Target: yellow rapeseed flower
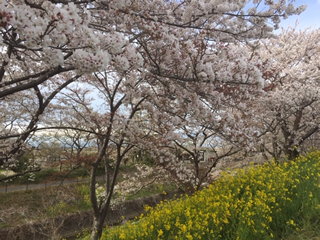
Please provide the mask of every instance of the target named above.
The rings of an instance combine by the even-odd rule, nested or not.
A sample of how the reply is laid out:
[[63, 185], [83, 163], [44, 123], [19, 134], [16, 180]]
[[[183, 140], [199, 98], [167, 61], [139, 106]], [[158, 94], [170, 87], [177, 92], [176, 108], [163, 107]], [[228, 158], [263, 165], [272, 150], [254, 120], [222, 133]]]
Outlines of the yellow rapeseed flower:
[[158, 230], [158, 239], [160, 237], [165, 233], [161, 230], [162, 229]]

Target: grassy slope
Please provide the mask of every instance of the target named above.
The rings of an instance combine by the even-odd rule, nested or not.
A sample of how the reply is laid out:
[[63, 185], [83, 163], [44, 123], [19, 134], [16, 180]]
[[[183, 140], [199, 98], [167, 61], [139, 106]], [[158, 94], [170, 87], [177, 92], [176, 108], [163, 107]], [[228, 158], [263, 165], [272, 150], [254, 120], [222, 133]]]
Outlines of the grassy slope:
[[160, 205], [153, 209], [149, 209], [149, 214], [120, 227], [106, 229], [103, 235], [103, 239], [222, 239], [226, 240], [243, 239], [319, 239], [320, 233], [320, 152], [315, 152], [294, 162], [278, 165], [274, 163], [258, 167], [253, 167], [226, 174], [213, 185], [191, 197], [187, 197]]

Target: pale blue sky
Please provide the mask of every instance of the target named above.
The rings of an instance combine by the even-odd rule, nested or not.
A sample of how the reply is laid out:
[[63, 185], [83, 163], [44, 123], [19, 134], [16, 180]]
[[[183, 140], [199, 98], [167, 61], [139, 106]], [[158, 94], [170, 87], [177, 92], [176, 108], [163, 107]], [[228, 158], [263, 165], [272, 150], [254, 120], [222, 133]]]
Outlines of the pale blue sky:
[[316, 28], [320, 28], [320, 0], [296, 0], [294, 4], [295, 6], [299, 6], [305, 4], [307, 5], [307, 9], [299, 15], [291, 16], [288, 19], [281, 21], [280, 26], [281, 27], [287, 28], [289, 26], [294, 26], [297, 19], [299, 22], [298, 28], [300, 29], [304, 29], [309, 27]]

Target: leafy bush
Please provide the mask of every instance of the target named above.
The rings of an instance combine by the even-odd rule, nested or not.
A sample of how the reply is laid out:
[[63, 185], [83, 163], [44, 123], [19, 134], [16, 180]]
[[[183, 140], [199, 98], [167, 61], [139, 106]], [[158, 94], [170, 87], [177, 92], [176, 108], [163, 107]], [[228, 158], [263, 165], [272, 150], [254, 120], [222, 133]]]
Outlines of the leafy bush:
[[34, 157], [32, 151], [26, 151], [19, 159], [16, 163], [14, 168], [11, 170], [13, 170], [18, 173], [24, 172], [25, 171], [29, 169], [31, 165], [34, 165]]
[[40, 171], [35, 173], [35, 180], [36, 182], [40, 182], [45, 181], [51, 177], [56, 170], [55, 170], [51, 168], [46, 168], [48, 169], [43, 169]]
[[86, 208], [90, 208], [91, 204], [90, 203], [90, 187], [88, 185], [82, 184], [77, 187], [77, 191], [79, 192], [83, 199], [83, 207]]
[[89, 177], [89, 175], [87, 171], [85, 171], [87, 170], [83, 168], [79, 168], [74, 170], [67, 176], [70, 178], [86, 177]]
[[176, 200], [163, 203], [154, 208], [146, 207], [148, 214], [119, 227], [105, 229], [102, 239], [227, 239], [281, 239], [286, 235], [301, 231], [305, 225], [319, 223], [320, 219], [320, 152], [313, 152], [305, 157], [300, 157], [295, 161], [278, 164], [273, 162], [260, 166], [256, 166], [224, 173], [216, 182], [206, 189], [200, 191], [193, 196], [185, 196]]

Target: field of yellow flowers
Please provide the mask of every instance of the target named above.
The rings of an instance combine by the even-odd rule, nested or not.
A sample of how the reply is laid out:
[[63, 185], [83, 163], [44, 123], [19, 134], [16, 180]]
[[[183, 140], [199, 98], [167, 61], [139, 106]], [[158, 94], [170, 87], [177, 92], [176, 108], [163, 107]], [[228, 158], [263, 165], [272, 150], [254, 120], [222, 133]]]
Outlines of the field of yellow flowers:
[[258, 166], [254, 166], [225, 173], [213, 184], [207, 188], [198, 192], [192, 196], [184, 196], [175, 200], [162, 203], [154, 208], [146, 207], [147, 214], [133, 221], [119, 227], [106, 228], [103, 234], [102, 239], [218, 239], [230, 240], [241, 239], [281, 239], [286, 235], [296, 232], [302, 231], [306, 223], [317, 224], [320, 229], [320, 151], [310, 153], [306, 156], [298, 158], [294, 161], [277, 164], [273, 162]]

